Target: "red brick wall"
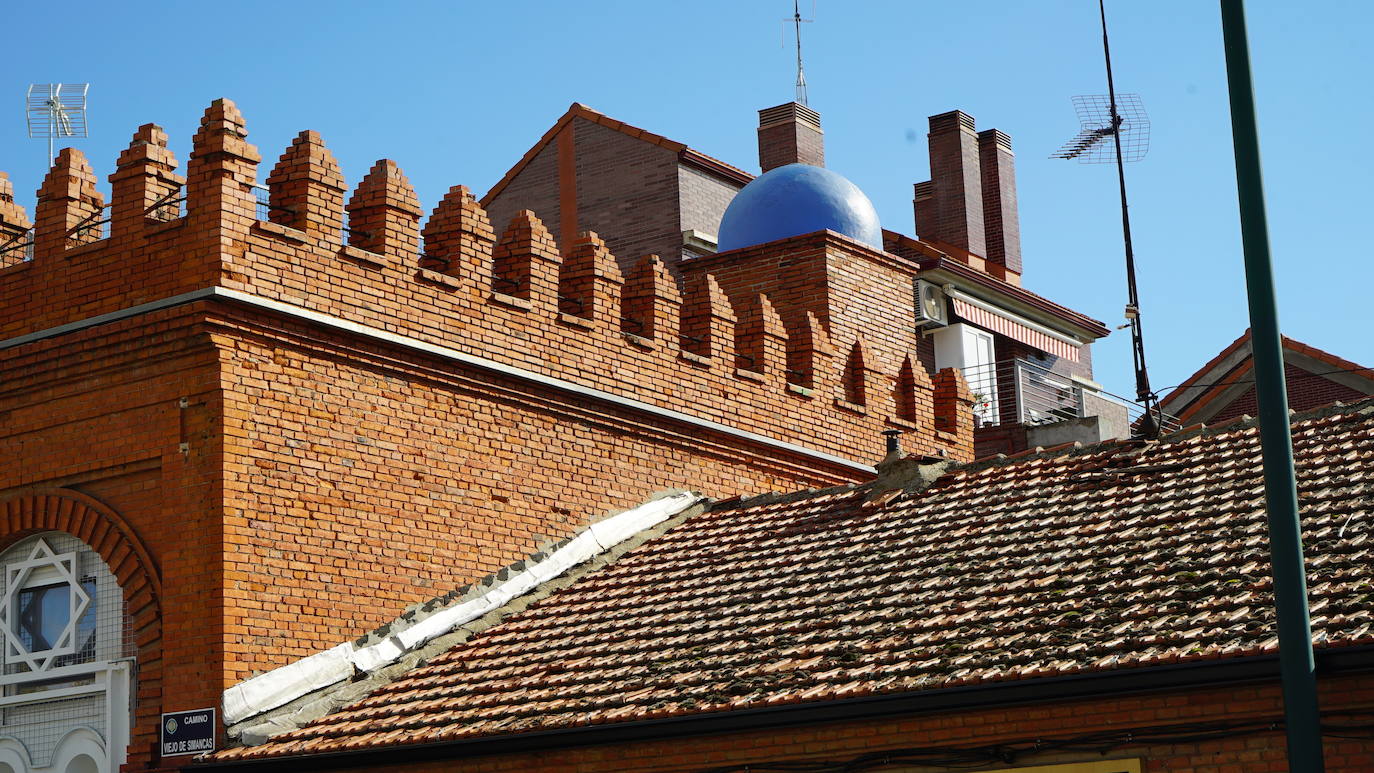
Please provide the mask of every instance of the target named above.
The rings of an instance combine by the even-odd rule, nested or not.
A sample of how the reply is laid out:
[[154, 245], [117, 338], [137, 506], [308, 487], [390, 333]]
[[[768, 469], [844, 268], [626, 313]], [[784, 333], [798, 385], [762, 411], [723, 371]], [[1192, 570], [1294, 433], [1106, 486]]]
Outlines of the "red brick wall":
[[[1118, 732], [1161, 725], [1183, 725], [1178, 734], [1186, 734], [1188, 723], [1249, 719], [1282, 722], [1280, 688], [1269, 684], [1181, 692], [1131, 695], [1069, 702], [922, 715], [876, 721], [859, 721], [549, 751], [360, 768], [364, 770], [421, 773], [444, 771], [571, 771], [582, 773], [613, 771], [697, 772], [727, 766], [774, 762], [843, 761], [888, 749], [919, 747], [978, 747], [996, 744], [1034, 743], [1038, 739], [1078, 736], [1099, 731]], [[1148, 773], [1279, 773], [1287, 770], [1283, 733], [1270, 731], [1237, 737], [1126, 744], [1105, 753], [1093, 751], [1030, 754], [1017, 758], [1013, 766], [1137, 758]], [[1325, 739], [1326, 769], [1332, 773], [1364, 773], [1374, 768], [1374, 739]], [[1329, 681], [1323, 685], [1322, 710], [1371, 709], [1374, 679], [1366, 675]], [[921, 771], [936, 769], [920, 767], [878, 767], [874, 770]], [[991, 761], [978, 769], [1010, 767]]]
[[[1303, 411], [1322, 406], [1338, 400], [1348, 402], [1364, 399], [1365, 394], [1354, 389], [1309, 372], [1294, 365], [1285, 363], [1285, 376], [1290, 410]], [[1217, 424], [1245, 415], [1258, 416], [1258, 400], [1255, 388], [1250, 387], [1209, 420], [1208, 424]], [[1242, 378], [1254, 379], [1254, 370], [1249, 370]]]
[[[916, 430], [892, 419], [895, 413], [895, 379], [906, 357], [911, 357], [925, 388], [918, 390], [917, 401], [923, 416], [933, 372], [933, 344], [916, 331], [913, 281], [917, 266], [871, 249], [837, 234], [823, 232], [699, 258], [682, 265], [685, 278], [707, 273], [715, 276], [738, 309], [759, 293], [767, 294], [789, 331], [795, 331], [809, 311], [827, 328], [836, 361], [844, 364], [856, 341], [864, 341], [874, 383], [865, 411], [883, 417], [888, 426]], [[924, 420], [915, 422], [923, 427], [902, 440], [906, 451], [937, 454], [942, 448], [957, 454], [972, 454], [972, 447], [955, 452], [951, 446], [941, 446], [943, 438], [931, 434]], [[844, 395], [842, 371], [837, 398]], [[853, 405], [840, 407], [851, 412]]]
[[[144, 769], [151, 763], [159, 712], [216, 705], [224, 684], [220, 661], [223, 646], [221, 556], [224, 551], [217, 505], [221, 464], [219, 369], [216, 353], [193, 308], [188, 306], [0, 351], [0, 471], [0, 512], [19, 506], [26, 515], [0, 522], [0, 548], [34, 531], [62, 530], [82, 538], [105, 557], [126, 591], [126, 609], [133, 614], [138, 657], [136, 715], [128, 769]], [[93, 515], [74, 518], [73, 499], [90, 498]], [[56, 490], [61, 499], [33, 497]]]
[[[685, 164], [680, 164], [678, 179], [680, 198], [680, 230], [694, 230], [715, 236], [719, 236], [719, 228], [724, 212], [741, 186], [737, 183], [726, 181]], [[683, 257], [696, 257], [692, 254]]]
[[231, 681], [337, 644], [394, 618], [407, 606], [460, 587], [577, 530], [593, 518], [642, 503], [653, 493], [671, 488], [695, 489], [713, 496], [834, 485], [852, 479], [842, 471], [814, 472], [805, 460], [779, 458], [694, 435], [686, 428], [594, 403], [570, 404], [566, 395], [434, 361], [419, 360], [293, 325], [262, 327], [250, 319], [234, 319], [225, 335], [226, 541], [236, 548], [226, 559], [226, 628], [227, 670]]
[[622, 272], [628, 274], [639, 259], [650, 254], [658, 254], [672, 267], [681, 252], [677, 153], [665, 147], [638, 140], [612, 128], [579, 118], [573, 120], [576, 164], [578, 231], [595, 231], [606, 240], [608, 248], [618, 259]]

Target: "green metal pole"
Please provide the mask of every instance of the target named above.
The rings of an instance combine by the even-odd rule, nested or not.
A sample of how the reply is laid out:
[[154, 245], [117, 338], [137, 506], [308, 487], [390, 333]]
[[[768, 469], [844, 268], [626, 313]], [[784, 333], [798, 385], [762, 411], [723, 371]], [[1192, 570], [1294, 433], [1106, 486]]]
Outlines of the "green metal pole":
[[1271, 553], [1279, 632], [1279, 650], [1285, 710], [1289, 769], [1294, 773], [1323, 773], [1324, 764], [1291, 436], [1284, 369], [1268, 237], [1252, 81], [1242, 0], [1220, 0], [1231, 108], [1240, 213], [1259, 413]]

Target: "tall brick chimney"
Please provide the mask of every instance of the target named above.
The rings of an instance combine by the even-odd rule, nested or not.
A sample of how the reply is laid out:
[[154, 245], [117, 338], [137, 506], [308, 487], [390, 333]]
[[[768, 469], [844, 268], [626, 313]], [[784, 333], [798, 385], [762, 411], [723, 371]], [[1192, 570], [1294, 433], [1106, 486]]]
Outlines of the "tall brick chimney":
[[1014, 157], [1011, 148], [1011, 138], [999, 130], [991, 129], [978, 133], [985, 234], [987, 249], [986, 258], [991, 262], [1003, 265], [1008, 270], [1018, 274], [1022, 273], [1022, 265], [1018, 210], [1015, 184]]
[[819, 113], [800, 103], [792, 102], [759, 111], [758, 145], [761, 170], [766, 173], [774, 168], [794, 163], [801, 163], [824, 167], [823, 131], [821, 127]]
[[987, 250], [984, 221], [984, 202], [978, 137], [972, 117], [957, 110], [929, 117], [929, 139], [930, 181], [930, 205], [922, 208], [920, 198], [922, 192], [918, 184], [916, 205], [918, 235], [959, 247], [980, 256], [986, 256]]

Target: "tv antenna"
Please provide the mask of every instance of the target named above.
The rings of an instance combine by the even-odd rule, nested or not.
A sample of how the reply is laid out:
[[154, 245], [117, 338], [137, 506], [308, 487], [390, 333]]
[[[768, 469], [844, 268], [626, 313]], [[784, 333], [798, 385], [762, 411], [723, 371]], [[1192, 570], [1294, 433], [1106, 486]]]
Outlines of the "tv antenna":
[[1146, 363], [1124, 170], [1125, 161], [1140, 161], [1148, 151], [1150, 123], [1138, 95], [1130, 94], [1117, 95], [1114, 86], [1104, 0], [1099, 0], [1099, 7], [1108, 90], [1108, 95], [1079, 96], [1073, 99], [1081, 124], [1081, 131], [1055, 153], [1051, 158], [1076, 159], [1081, 163], [1116, 163], [1118, 176], [1128, 294], [1125, 316], [1131, 329], [1133, 360], [1137, 399], [1144, 409], [1139, 429], [1140, 435], [1149, 439], [1157, 438], [1162, 427], [1158, 398], [1150, 386]]
[[58, 138], [84, 138], [88, 137], [86, 115], [88, 83], [53, 83], [49, 84], [30, 84], [26, 96], [26, 114], [30, 138], [46, 138], [48, 142], [48, 165], [54, 158], [54, 140]]
[[[796, 68], [795, 101], [802, 105], [807, 106], [807, 86], [804, 73], [800, 29], [800, 23], [812, 23], [814, 19], [803, 18], [799, 11], [799, 0], [794, 0], [794, 13], [792, 17], [783, 19], [784, 23], [792, 23], [795, 29], [796, 49]], [[813, 0], [812, 16], [815, 16], [815, 5]]]

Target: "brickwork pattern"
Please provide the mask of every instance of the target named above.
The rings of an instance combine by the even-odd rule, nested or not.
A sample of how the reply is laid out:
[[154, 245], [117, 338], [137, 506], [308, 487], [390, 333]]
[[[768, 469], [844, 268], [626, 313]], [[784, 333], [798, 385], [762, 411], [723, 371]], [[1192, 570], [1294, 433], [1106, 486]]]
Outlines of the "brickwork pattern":
[[933, 220], [929, 227], [919, 223], [920, 235], [948, 243], [980, 256], [987, 254], [984, 220], [984, 203], [981, 188], [981, 172], [978, 141], [972, 117], [957, 111], [930, 117], [928, 138], [931, 179], [933, 191], [931, 213]]
[[622, 271], [628, 273], [636, 261], [647, 254], [657, 254], [674, 264], [681, 251], [682, 236], [672, 225], [679, 222], [678, 155], [670, 149], [640, 141], [612, 128], [579, 118], [573, 121], [577, 195], [577, 232], [594, 231], [603, 235], [611, 252], [618, 258]]
[[684, 164], [679, 164], [678, 187], [680, 194], [680, 230], [694, 230], [718, 237], [721, 220], [726, 209], [741, 186]]
[[800, 120], [793, 119], [758, 128], [759, 160], [761, 171], [766, 173], [772, 169], [789, 164], [800, 163], [824, 167], [823, 131]]
[[[931, 419], [938, 411], [935, 394], [933, 342], [918, 333], [914, 318], [914, 281], [918, 265], [874, 250], [835, 233], [824, 232], [695, 259], [680, 266], [688, 281], [707, 273], [714, 277], [736, 308], [742, 308], [760, 293], [768, 298], [789, 334], [788, 378], [810, 384], [806, 355], [807, 316], [815, 318], [840, 356], [826, 355], [820, 385], [828, 390], [833, 385], [837, 408], [849, 415], [881, 415], [887, 427], [909, 431], [903, 447], [913, 453], [941, 453], [939, 443], [953, 436], [931, 434], [931, 428], [946, 425]], [[865, 342], [870, 389], [858, 390], [847, 358], [858, 340]], [[907, 360], [917, 365], [910, 380], [900, 378]], [[862, 404], [850, 399], [861, 390], [866, 395]], [[971, 446], [959, 452], [973, 454]]]
[[225, 540], [236, 548], [225, 560], [226, 668], [230, 682], [318, 651], [390, 620], [404, 607], [482, 577], [585, 525], [588, 518], [634, 506], [663, 489], [690, 488], [714, 495], [833, 485], [845, 478], [711, 443], [682, 431], [648, 423], [628, 410], [568, 405], [565, 396], [513, 382], [484, 378], [430, 363], [402, 363], [393, 354], [301, 329], [268, 332], [246, 319], [225, 320]]
[[1021, 245], [1018, 208], [1015, 182], [1014, 159], [1009, 136], [995, 128], [977, 134], [980, 159], [980, 173], [988, 260], [1018, 274], [1022, 272]]
[[[1363, 399], [1366, 395], [1350, 387], [1311, 373], [1294, 365], [1285, 363], [1285, 376], [1290, 410], [1301, 411], [1307, 410], [1337, 401], [1350, 402]], [[1257, 393], [1254, 387], [1250, 387], [1209, 420], [1209, 424], [1221, 423], [1244, 415], [1257, 416], [1259, 410]], [[1254, 373], [1252, 368], [1238, 378], [1253, 379]]]
[[[360, 252], [330, 228], [309, 232], [280, 223], [254, 220], [251, 189], [258, 152], [245, 142], [244, 121], [232, 104], [222, 100], [207, 112], [195, 147], [188, 191], [188, 216], [169, 222], [147, 220], [121, 240], [108, 239], [5, 270], [0, 276], [0, 293], [9, 301], [0, 328], [13, 335], [216, 284], [432, 342], [455, 347], [499, 361], [855, 459], [877, 459], [883, 455], [880, 433], [893, 409], [886, 405], [862, 415], [837, 409], [829, 398], [788, 390], [785, 378], [763, 384], [735, 366], [734, 351], [712, 361], [683, 356], [679, 341], [626, 337], [612, 297], [596, 312], [568, 314], [559, 298], [508, 299], [494, 281], [494, 246], [508, 225], [495, 229], [469, 193], [454, 189], [426, 224], [426, 257]], [[309, 146], [293, 168], [291, 184], [306, 192], [297, 207], [324, 222], [340, 222], [343, 198], [334, 187], [336, 165], [318, 139], [307, 136], [292, 147]], [[878, 371], [893, 379], [908, 348], [896, 352], [871, 335]], [[840, 329], [829, 337], [845, 350], [854, 343], [843, 318], [823, 309], [817, 315], [822, 324]], [[375, 238], [409, 244], [404, 222], [380, 228], [369, 222]], [[970, 453], [955, 437], [934, 443], [956, 457]], [[412, 194], [397, 189], [395, 209], [406, 207]], [[212, 234], [208, 241], [187, 225], [202, 225]], [[771, 298], [781, 311], [788, 304]]]
[[218, 428], [220, 368], [206, 329], [196, 322], [197, 310], [191, 305], [0, 351], [0, 459], [0, 512], [9, 514], [0, 524], [0, 544], [9, 544], [36, 530], [56, 529], [78, 536], [100, 552], [121, 582], [133, 620], [138, 654], [135, 717], [128, 770], [158, 767], [155, 745], [159, 712], [215, 705], [222, 688], [222, 541], [218, 506], [220, 469], [223, 462]]
[[[562, 211], [560, 204], [559, 150], [556, 142], [547, 144], [536, 152], [516, 177], [511, 179], [497, 195], [484, 197], [484, 207], [493, 223], [508, 223], [522, 210], [529, 210], [543, 223], [555, 230], [561, 221]], [[606, 230], [593, 227], [588, 230]]]

